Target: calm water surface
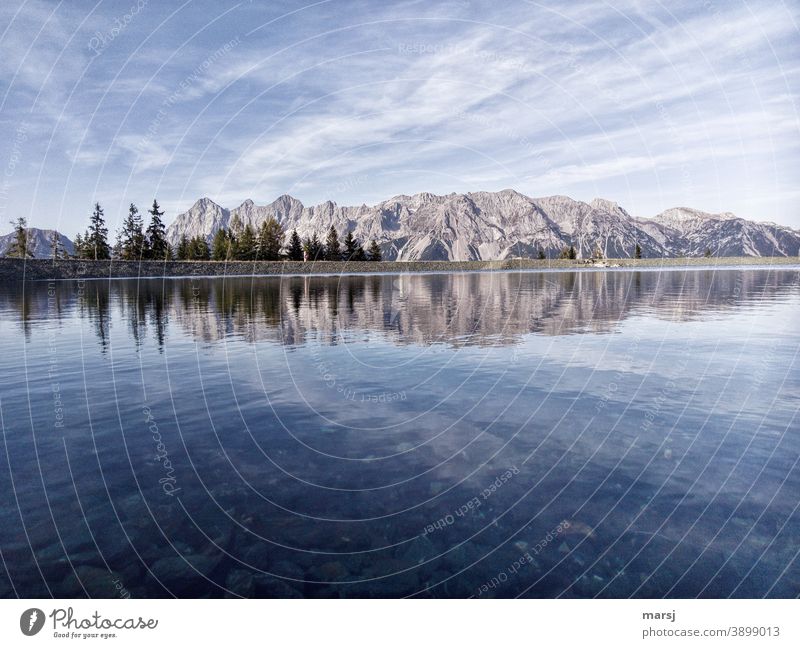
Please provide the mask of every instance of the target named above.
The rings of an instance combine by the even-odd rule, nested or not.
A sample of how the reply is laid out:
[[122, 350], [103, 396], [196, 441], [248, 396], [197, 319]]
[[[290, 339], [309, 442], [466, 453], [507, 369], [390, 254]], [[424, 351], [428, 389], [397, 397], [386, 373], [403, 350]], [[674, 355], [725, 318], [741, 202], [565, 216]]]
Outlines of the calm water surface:
[[2, 443], [0, 447], [0, 596], [139, 596], [727, 597], [793, 597], [800, 594], [800, 427], [797, 416], [800, 399], [800, 276], [795, 268], [765, 270], [537, 273], [47, 282], [0, 287], [0, 322]]

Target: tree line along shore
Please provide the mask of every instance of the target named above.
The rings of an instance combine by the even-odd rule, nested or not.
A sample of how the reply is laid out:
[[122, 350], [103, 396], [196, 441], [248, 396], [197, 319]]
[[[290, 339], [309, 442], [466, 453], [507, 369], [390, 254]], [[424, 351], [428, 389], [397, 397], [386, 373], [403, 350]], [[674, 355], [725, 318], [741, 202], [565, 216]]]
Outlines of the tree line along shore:
[[13, 241], [0, 261], [0, 278], [12, 280], [25, 279], [47, 279], [244, 275], [331, 274], [357, 272], [452, 272], [498, 270], [526, 270], [586, 267], [657, 267], [755, 265], [789, 265], [798, 263], [798, 257], [713, 257], [708, 249], [703, 257], [676, 257], [642, 258], [641, 248], [636, 244], [631, 257], [623, 259], [604, 259], [599, 246], [590, 258], [578, 260], [574, 246], [566, 247], [554, 258], [548, 258], [541, 249], [536, 258], [511, 257], [500, 260], [472, 261], [384, 261], [380, 246], [372, 240], [367, 249], [348, 231], [341, 240], [334, 225], [328, 229], [323, 243], [316, 232], [302, 240], [295, 229], [288, 236], [279, 222], [273, 218], [265, 220], [257, 230], [235, 216], [230, 228], [221, 228], [214, 234], [210, 246], [202, 234], [191, 238], [183, 236], [174, 250], [167, 239], [162, 210], [155, 199], [149, 213], [149, 223], [146, 227], [136, 205], [132, 203], [113, 244], [109, 243], [103, 208], [96, 202], [85, 233], [75, 237], [73, 254], [67, 254], [57, 232], [53, 232], [50, 255], [35, 260], [25, 218], [14, 220]]
[[[237, 214], [229, 227], [217, 230], [210, 245], [202, 234], [188, 239], [184, 234], [174, 249], [167, 239], [162, 209], [155, 199], [149, 211], [149, 223], [146, 227], [137, 206], [132, 203], [113, 244], [109, 243], [103, 208], [96, 202], [86, 231], [76, 236], [74, 242], [74, 255], [67, 254], [57, 232], [53, 232], [48, 259], [61, 259], [143, 261], [331, 261], [382, 262], [382, 251], [376, 241], [371, 241], [367, 248], [349, 232], [340, 240], [339, 233], [333, 225], [326, 231], [324, 243], [316, 232], [302, 240], [295, 229], [287, 236], [281, 224], [274, 218], [266, 219], [257, 230], [249, 224], [243, 224]], [[14, 229], [12, 242], [5, 257], [29, 259], [33, 257], [26, 219], [21, 217], [12, 222]]]

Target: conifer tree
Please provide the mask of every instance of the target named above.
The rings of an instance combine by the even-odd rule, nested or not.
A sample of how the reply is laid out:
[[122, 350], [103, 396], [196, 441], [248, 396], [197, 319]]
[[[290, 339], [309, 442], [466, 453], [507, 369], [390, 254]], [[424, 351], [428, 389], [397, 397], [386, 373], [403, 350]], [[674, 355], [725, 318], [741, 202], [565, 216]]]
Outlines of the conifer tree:
[[152, 207], [148, 212], [151, 216], [151, 220], [146, 232], [146, 250], [148, 258], [156, 260], [167, 260], [171, 258], [171, 249], [166, 237], [166, 229], [161, 218], [164, 214], [156, 200], [154, 199]]
[[313, 233], [311, 240], [311, 245], [313, 253], [313, 259], [318, 260], [324, 258], [325, 252], [324, 246], [318, 237], [316, 233]]
[[257, 239], [252, 226], [248, 223], [241, 231], [241, 235], [237, 238], [235, 248], [235, 258], [241, 260], [251, 260], [255, 259]]
[[375, 262], [382, 261], [382, 254], [381, 249], [377, 242], [374, 239], [369, 246], [368, 254], [369, 260]]
[[366, 254], [362, 245], [358, 243], [354, 254], [352, 258], [353, 261], [361, 262], [367, 260]]
[[82, 258], [84, 244], [82, 235], [79, 232], [75, 237], [73, 243], [74, 252], [73, 254], [73, 258]]
[[104, 214], [103, 210], [99, 203], [95, 203], [94, 210], [90, 219], [90, 223], [87, 236], [84, 239], [83, 245], [84, 249], [83, 257], [97, 260], [105, 260], [110, 258], [110, 248], [107, 239], [108, 230], [105, 225]]
[[232, 241], [228, 231], [224, 228], [220, 228], [215, 234], [212, 241], [211, 258], [216, 261], [226, 261], [231, 259], [233, 250]]
[[110, 251], [111, 258], [116, 259], [121, 259], [123, 246], [122, 245], [122, 231], [118, 229], [116, 240]]
[[331, 225], [327, 234], [325, 248], [325, 260], [336, 261], [341, 260], [342, 253], [337, 232], [334, 225]]
[[33, 258], [34, 256], [31, 246], [30, 235], [28, 231], [26, 218], [20, 217], [15, 221], [10, 221], [14, 228], [14, 238], [6, 253], [6, 256], [20, 258]]
[[543, 260], [547, 258], [545, 253], [543, 249], [539, 247], [537, 256], [539, 260]]
[[135, 204], [131, 203], [129, 207], [129, 211], [124, 221], [119, 235], [120, 257], [125, 260], [136, 260], [141, 258], [143, 251], [144, 236], [142, 219]]
[[574, 261], [577, 257], [575, 248], [572, 244], [569, 248], [568, 253], [568, 258]]
[[324, 256], [324, 252], [323, 247], [316, 233], [313, 233], [312, 237], [306, 239], [303, 245], [305, 255], [308, 260], [313, 261], [318, 260]]
[[[282, 227], [276, 219], [272, 217], [263, 222], [259, 230], [257, 244], [258, 258], [265, 260], [272, 261], [280, 259], [280, 252], [283, 245], [284, 236], [284, 232]], [[301, 259], [302, 261], [302, 249], [300, 249]], [[300, 245], [298, 236], [297, 244]], [[294, 232], [295, 237], [297, 232]]]
[[57, 230], [53, 230], [51, 241], [51, 256], [54, 260], [66, 258], [68, 256], [59, 234]]
[[210, 260], [210, 252], [208, 244], [203, 236], [199, 235], [189, 240], [188, 258], [194, 260]]
[[357, 247], [357, 242], [354, 237], [351, 231], [348, 231], [345, 237], [344, 242], [344, 256], [345, 260], [354, 260], [353, 258], [356, 253]]
[[189, 242], [188, 238], [185, 233], [182, 235], [176, 248], [176, 259], [184, 261], [189, 259]]
[[293, 261], [303, 261], [303, 245], [299, 236], [296, 230], [293, 230], [290, 239], [288, 251], [288, 258]]
[[635, 246], [634, 257], [636, 259], [641, 259], [642, 257], [642, 250], [639, 244], [637, 242]]

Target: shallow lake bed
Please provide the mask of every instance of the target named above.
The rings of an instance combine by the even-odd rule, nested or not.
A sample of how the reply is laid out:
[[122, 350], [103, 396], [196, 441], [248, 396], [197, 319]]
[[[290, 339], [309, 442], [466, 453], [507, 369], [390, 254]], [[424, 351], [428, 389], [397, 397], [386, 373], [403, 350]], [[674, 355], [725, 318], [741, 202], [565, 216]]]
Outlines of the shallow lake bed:
[[1, 287], [3, 456], [0, 460], [0, 596], [177, 596], [692, 597], [697, 596], [782, 597], [800, 594], [798, 432], [800, 284], [798, 268], [457, 274], [34, 282]]

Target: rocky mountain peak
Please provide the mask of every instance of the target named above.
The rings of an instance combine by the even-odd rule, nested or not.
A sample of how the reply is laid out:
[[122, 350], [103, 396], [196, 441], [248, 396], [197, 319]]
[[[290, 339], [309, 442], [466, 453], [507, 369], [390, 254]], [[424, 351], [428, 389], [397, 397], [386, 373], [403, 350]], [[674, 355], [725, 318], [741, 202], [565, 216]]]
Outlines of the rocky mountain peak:
[[197, 209], [201, 209], [203, 210], [216, 207], [222, 208], [218, 204], [211, 199], [207, 197], [202, 197], [196, 201], [190, 210]]
[[512, 189], [494, 192], [483, 191], [461, 194], [438, 195], [428, 192], [397, 196], [373, 206], [341, 206], [330, 200], [308, 208], [291, 195], [281, 195], [267, 206], [258, 206], [249, 199], [230, 212], [207, 199], [198, 202], [188, 211], [178, 216], [168, 230], [168, 236], [173, 245], [184, 232], [189, 237], [200, 234], [210, 240], [219, 227], [228, 227], [234, 215], [257, 228], [266, 218], [275, 217], [287, 232], [296, 229], [301, 238], [315, 233], [322, 238], [332, 224], [342, 236], [349, 230], [364, 243], [374, 240], [380, 244], [387, 259], [410, 260], [442, 260], [499, 259], [511, 256], [537, 256], [541, 251], [551, 257], [557, 256], [564, 247], [575, 246], [579, 257], [588, 257], [599, 249], [608, 257], [630, 257], [639, 244], [645, 257], [664, 257], [702, 254], [708, 249], [719, 255], [796, 255], [800, 246], [800, 232], [784, 227], [746, 221], [728, 213], [712, 214], [685, 207], [672, 208], [651, 219], [633, 218], [619, 203], [598, 197], [587, 203], [562, 195], [531, 198]]
[[616, 202], [607, 199], [595, 198], [588, 204], [595, 209], [620, 216], [628, 219], [632, 218], [629, 213]]

